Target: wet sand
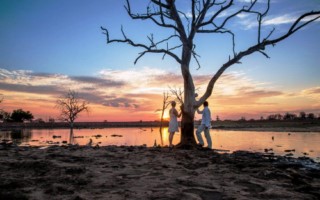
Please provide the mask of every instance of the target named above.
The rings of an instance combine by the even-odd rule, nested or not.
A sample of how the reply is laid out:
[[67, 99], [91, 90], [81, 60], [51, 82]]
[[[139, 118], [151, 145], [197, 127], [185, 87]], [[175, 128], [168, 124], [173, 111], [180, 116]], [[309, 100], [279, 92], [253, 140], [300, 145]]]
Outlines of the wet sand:
[[29, 147], [1, 146], [0, 151], [0, 199], [125, 199], [184, 199], [188, 200], [251, 199], [320, 199], [320, 165], [307, 158], [296, 159], [257, 153], [239, 151], [231, 154], [220, 154], [214, 151], [206, 149], [194, 150], [184, 150], [164, 148], [130, 147], [121, 147], [109, 146], [105, 147], [69, 146], [61, 147], [55, 146], [44, 149]]

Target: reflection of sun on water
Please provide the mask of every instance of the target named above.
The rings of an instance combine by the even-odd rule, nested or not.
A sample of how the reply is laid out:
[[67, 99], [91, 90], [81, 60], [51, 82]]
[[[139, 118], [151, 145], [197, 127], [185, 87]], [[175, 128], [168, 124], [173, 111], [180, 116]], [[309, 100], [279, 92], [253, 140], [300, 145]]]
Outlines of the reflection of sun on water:
[[164, 146], [169, 145], [168, 140], [169, 142], [169, 138], [168, 127], [163, 127], [161, 132], [162, 136], [161, 134], [162, 140], [162, 146]]
[[[168, 146], [169, 144], [169, 136], [168, 127], [163, 127], [162, 130], [161, 138], [162, 144], [160, 145], [164, 146]], [[175, 145], [179, 143], [180, 141], [180, 136], [179, 134], [181, 130], [180, 129], [179, 127], [179, 132], [175, 132], [173, 140], [173, 145]]]

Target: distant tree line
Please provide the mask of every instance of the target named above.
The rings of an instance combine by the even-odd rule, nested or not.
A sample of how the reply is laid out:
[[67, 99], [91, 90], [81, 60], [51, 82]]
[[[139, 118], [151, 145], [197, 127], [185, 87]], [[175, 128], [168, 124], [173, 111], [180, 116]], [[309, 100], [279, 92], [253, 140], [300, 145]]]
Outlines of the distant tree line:
[[278, 121], [285, 120], [283, 121], [294, 120], [313, 120], [320, 119], [320, 113], [317, 117], [314, 113], [308, 113], [301, 111], [297, 116], [297, 114], [286, 112], [288, 113], [282, 114], [284, 115], [277, 113], [279, 114], [272, 114], [268, 116], [267, 116], [266, 120], [273, 121]]
[[[13, 112], [11, 113], [7, 112], [0, 108], [0, 120], [2, 120], [4, 122], [19, 122], [30, 121], [34, 118], [33, 114], [29, 111], [25, 111], [21, 109], [13, 110]], [[0, 101], [0, 103], [2, 103], [4, 99], [3, 96], [1, 96]], [[1, 93], [0, 95], [2, 95]]]
[[0, 114], [0, 119], [4, 121], [5, 122], [17, 122], [32, 121], [34, 118], [33, 114], [29, 111], [25, 111], [21, 109], [16, 109], [18, 110], [13, 110], [13, 112], [11, 113], [5, 111], [1, 111]]
[[[260, 119], [245, 119], [247, 118], [243, 116], [239, 119], [236, 121], [300, 121], [320, 120], [320, 114], [308, 113], [307, 113], [303, 111], [298, 114], [288, 112], [284, 114], [276, 113], [278, 114], [271, 114], [266, 117], [261, 116]], [[218, 115], [216, 118], [216, 121], [221, 121], [221, 120]], [[223, 121], [233, 121], [227, 119]]]

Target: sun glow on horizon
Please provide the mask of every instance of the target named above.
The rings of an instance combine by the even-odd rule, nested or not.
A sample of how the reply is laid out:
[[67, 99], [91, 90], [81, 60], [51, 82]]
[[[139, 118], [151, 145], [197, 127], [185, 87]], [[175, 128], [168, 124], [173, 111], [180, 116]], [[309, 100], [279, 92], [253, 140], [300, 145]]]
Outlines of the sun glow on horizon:
[[[170, 118], [168, 109], [167, 111], [166, 109], [163, 116], [163, 120], [164, 120], [168, 121]], [[160, 117], [161, 119], [161, 115], [160, 113]]]

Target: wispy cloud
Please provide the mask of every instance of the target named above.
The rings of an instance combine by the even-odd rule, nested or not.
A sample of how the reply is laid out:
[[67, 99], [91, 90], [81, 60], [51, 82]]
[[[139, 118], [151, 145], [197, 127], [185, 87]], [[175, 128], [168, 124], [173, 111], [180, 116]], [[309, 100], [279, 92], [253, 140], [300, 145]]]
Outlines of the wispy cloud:
[[[251, 5], [253, 1], [251, 0], [237, 0], [232, 4], [234, 5], [230, 7], [225, 11], [222, 12], [216, 17], [221, 18], [232, 15], [234, 13], [243, 8], [243, 6], [249, 6]], [[221, 4], [219, 4], [217, 5], [212, 7], [207, 13], [205, 17], [207, 18], [211, 17], [217, 13], [217, 11], [221, 9]], [[184, 17], [191, 18], [192, 18], [192, 12], [190, 11], [184, 12], [185, 14], [186, 15], [180, 14], [180, 15], [183, 19]], [[265, 4], [269, 1], [267, 0], [259, 0], [255, 3], [260, 4]], [[225, 6], [229, 4], [229, 2], [228, 1], [224, 1], [223, 6]], [[272, 0], [272, 3], [276, 3], [278, 1], [276, 0]], [[218, 3], [222, 3], [222, 1], [220, 2], [215, 2]], [[197, 15], [196, 16], [197, 18]]]
[[102, 104], [106, 106], [117, 107], [126, 107], [126, 108], [130, 107], [139, 108], [139, 105], [134, 103], [135, 101], [133, 99], [125, 98], [121, 97], [123, 98], [114, 98], [103, 101], [103, 103]]
[[312, 87], [314, 88], [309, 88], [302, 91], [303, 94], [312, 95], [320, 95], [320, 87]]
[[97, 77], [83, 76], [74, 76], [69, 78], [71, 79], [69, 80], [74, 80], [74, 81], [83, 83], [88, 84], [93, 84], [97, 86], [106, 87], [119, 87], [124, 85], [124, 82], [120, 81], [117, 81], [105, 79]]
[[4, 91], [19, 92], [29, 93], [46, 94], [60, 94], [62, 91], [56, 86], [44, 85], [36, 86], [20, 84], [5, 83], [1, 83], [0, 81], [0, 89]]
[[287, 14], [280, 16], [270, 17], [266, 18], [264, 22], [262, 23], [265, 25], [275, 25], [291, 23], [295, 21], [297, 19], [291, 15]]
[[[263, 26], [277, 26], [281, 25], [290, 24], [294, 23], [300, 16], [300, 14], [298, 13], [288, 13], [286, 14], [269, 16], [264, 19], [262, 23]], [[252, 15], [243, 13], [243, 14], [238, 15], [239, 20], [238, 22], [243, 26], [240, 26], [245, 28], [243, 29], [250, 29], [254, 28], [258, 26], [258, 23], [256, 19], [257, 18]], [[302, 18], [302, 22], [305, 22], [316, 18], [318, 16], [315, 16], [311, 17], [307, 17], [303, 19]], [[316, 22], [320, 22], [320, 19], [317, 19]]]

